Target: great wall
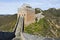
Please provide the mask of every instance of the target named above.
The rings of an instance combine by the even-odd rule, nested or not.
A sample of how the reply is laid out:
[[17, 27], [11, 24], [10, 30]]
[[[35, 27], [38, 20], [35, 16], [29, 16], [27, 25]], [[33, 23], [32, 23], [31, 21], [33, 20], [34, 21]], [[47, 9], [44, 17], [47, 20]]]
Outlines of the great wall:
[[[39, 36], [36, 35], [31, 35], [31, 34], [24, 33], [24, 24], [27, 24], [27, 23], [29, 24], [31, 23], [34, 22], [35, 19], [35, 14], [34, 13], [36, 13], [34, 12], [34, 9], [30, 9], [31, 7], [27, 6], [26, 4], [25, 6], [22, 7], [29, 7], [29, 8], [25, 8], [25, 9], [23, 8], [21, 9], [21, 11], [18, 11], [17, 21], [14, 29], [13, 32], [0, 32], [0, 40], [60, 40], [60, 39], [57, 39], [58, 38], [42, 37], [42, 36], [39, 37]], [[27, 19], [24, 18], [24, 15], [25, 17], [28, 17]], [[40, 15], [38, 14], [37, 16]], [[33, 13], [34, 15], [32, 15]], [[29, 17], [31, 17], [29, 18]], [[27, 15], [28, 14], [28, 15]], [[26, 15], [26, 16], [25, 15]], [[40, 17], [40, 16], [39, 17]], [[39, 19], [39, 18], [38, 19]], [[29, 22], [29, 23], [28, 23]]]

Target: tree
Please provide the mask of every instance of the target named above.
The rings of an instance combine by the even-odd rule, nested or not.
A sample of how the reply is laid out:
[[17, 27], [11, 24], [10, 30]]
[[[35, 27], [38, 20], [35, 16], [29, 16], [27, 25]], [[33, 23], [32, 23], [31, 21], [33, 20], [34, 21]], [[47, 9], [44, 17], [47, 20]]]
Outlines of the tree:
[[41, 11], [41, 9], [39, 8], [35, 8], [35, 14], [42, 12]]

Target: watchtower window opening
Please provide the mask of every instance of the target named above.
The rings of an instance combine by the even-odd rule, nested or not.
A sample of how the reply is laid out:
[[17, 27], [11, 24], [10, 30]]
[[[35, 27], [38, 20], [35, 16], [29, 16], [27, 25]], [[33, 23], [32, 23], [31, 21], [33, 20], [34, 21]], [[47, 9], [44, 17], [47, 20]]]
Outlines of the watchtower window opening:
[[25, 7], [29, 8], [31, 8], [33, 7], [27, 6]]

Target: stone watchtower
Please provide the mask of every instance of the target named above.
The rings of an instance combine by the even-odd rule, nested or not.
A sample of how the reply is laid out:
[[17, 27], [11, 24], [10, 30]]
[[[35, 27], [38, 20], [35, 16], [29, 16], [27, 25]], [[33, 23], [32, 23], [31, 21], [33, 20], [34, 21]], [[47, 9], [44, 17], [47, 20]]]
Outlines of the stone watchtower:
[[25, 17], [24, 18], [24, 24], [27, 25], [31, 24], [31, 23], [35, 22], [35, 10], [31, 7], [29, 6], [31, 5], [25, 4], [24, 3], [18, 11], [18, 17], [21, 16]]

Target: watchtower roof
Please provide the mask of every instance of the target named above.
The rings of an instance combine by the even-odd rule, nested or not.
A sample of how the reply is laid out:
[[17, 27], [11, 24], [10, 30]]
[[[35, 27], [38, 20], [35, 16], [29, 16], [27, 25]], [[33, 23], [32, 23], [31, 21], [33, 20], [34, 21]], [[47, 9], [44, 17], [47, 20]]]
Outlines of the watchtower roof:
[[28, 4], [24, 4], [20, 7], [23, 8], [33, 8]]

